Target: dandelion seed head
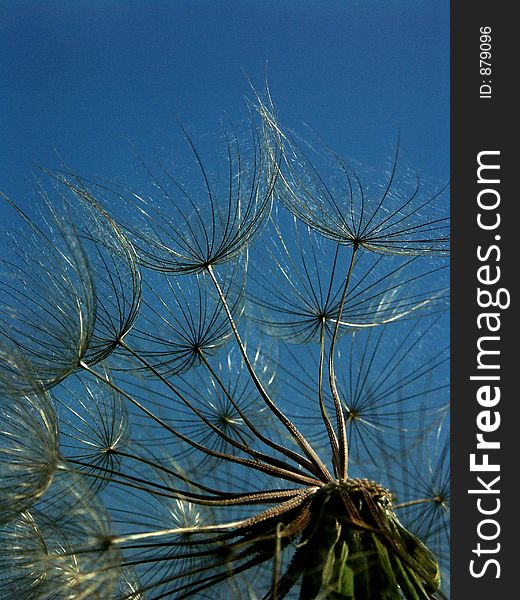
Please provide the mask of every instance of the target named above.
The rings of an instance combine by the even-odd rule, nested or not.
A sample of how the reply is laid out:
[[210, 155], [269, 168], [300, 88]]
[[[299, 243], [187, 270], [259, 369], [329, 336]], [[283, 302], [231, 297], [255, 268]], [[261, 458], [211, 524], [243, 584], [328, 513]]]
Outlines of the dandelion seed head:
[[[190, 165], [141, 163], [149, 189], [86, 180], [69, 172], [53, 177], [70, 223], [51, 205], [46, 229], [21, 216], [29, 231], [19, 258], [4, 263], [9, 277], [0, 288], [0, 343], [0, 419], [0, 584], [11, 580], [8, 600], [187, 598], [311, 599], [345, 595], [366, 599], [430, 597], [449, 586], [439, 571], [447, 572], [449, 488], [446, 423], [447, 351], [439, 337], [447, 298], [447, 218], [444, 190], [431, 188], [404, 165], [399, 146], [382, 176], [346, 160], [321, 144], [305, 141], [281, 128], [267, 89], [255, 106], [261, 122], [251, 130], [249, 144], [233, 130], [223, 136], [223, 153], [210, 157], [181, 125]], [[32, 253], [41, 243], [44, 255]]]

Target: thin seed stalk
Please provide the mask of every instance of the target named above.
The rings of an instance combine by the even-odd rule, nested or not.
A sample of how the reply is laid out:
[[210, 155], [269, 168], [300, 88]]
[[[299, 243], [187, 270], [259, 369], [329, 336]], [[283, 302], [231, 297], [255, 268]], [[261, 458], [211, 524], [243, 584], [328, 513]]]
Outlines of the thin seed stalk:
[[348, 450], [346, 426], [343, 408], [337, 389], [334, 362], [334, 352], [339, 330], [339, 326], [344, 306], [355, 261], [359, 245], [355, 242], [353, 249], [345, 283], [338, 311], [336, 323], [333, 334], [330, 348], [329, 359], [329, 383], [335, 406], [338, 432], [340, 457], [339, 464], [339, 479], [344, 480], [348, 477]]
[[300, 448], [311, 462], [313, 467], [311, 471], [325, 482], [333, 480], [327, 468], [309, 443], [296, 427], [274, 403], [270, 398], [258, 377], [250, 361], [225, 297], [213, 271], [212, 266], [208, 265], [207, 270], [219, 296], [221, 302], [225, 311], [245, 364], [252, 379], [261, 397], [268, 407], [285, 427]]

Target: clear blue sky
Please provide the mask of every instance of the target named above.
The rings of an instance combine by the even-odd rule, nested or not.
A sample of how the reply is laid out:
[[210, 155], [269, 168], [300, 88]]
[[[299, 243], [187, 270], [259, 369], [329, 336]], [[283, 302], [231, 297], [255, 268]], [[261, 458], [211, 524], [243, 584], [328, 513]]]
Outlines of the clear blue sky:
[[425, 0], [231, 0], [89, 0], [3, 0], [0, 4], [0, 91], [0, 189], [22, 204], [32, 186], [31, 177], [36, 165], [58, 167], [57, 151], [68, 164], [83, 175], [133, 179], [133, 152], [167, 152], [177, 133], [173, 112], [195, 133], [217, 130], [222, 115], [237, 120], [245, 115], [244, 96], [249, 93], [245, 72], [257, 87], [262, 87], [266, 60], [272, 93], [283, 123], [296, 127], [304, 120], [332, 146], [350, 158], [376, 165], [390, 154], [399, 128], [401, 132], [403, 152], [409, 163], [426, 174], [445, 181], [449, 174], [449, 1]]

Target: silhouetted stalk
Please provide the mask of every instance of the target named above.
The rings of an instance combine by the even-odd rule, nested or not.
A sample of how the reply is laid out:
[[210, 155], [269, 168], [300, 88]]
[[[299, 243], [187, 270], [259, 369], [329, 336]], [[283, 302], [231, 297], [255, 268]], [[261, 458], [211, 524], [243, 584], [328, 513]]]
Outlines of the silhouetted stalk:
[[208, 265], [207, 270], [214, 284], [226, 313], [245, 363], [250, 375], [262, 398], [266, 404], [273, 413], [286, 428], [289, 432], [300, 448], [310, 460], [321, 475], [327, 480], [331, 480], [332, 478], [326, 467], [305, 438], [294, 425], [271, 400], [259, 379], [249, 359], [225, 297], [217, 280], [213, 272], [212, 266]]
[[339, 306], [336, 323], [331, 341], [329, 355], [329, 381], [335, 407], [339, 442], [339, 479], [344, 481], [348, 476], [348, 456], [347, 433], [343, 408], [337, 388], [334, 364], [334, 357], [335, 347], [339, 330], [339, 326], [344, 305], [359, 245], [354, 243], [351, 258]]
[[200, 358], [224, 393], [226, 397], [244, 421], [244, 422], [257, 439], [291, 459], [310, 470], [313, 468], [312, 464], [293, 451], [263, 435], [250, 421], [245, 412], [243, 412], [234, 400], [225, 386], [205, 356], [201, 353]]
[[318, 387], [319, 404], [323, 422], [324, 422], [327, 432], [330, 445], [332, 452], [332, 459], [335, 475], [338, 479], [340, 476], [340, 454], [337, 436], [327, 413], [323, 396], [323, 368], [325, 348], [325, 324], [323, 320], [320, 335], [320, 349], [319, 364]]
[[[244, 442], [240, 443], [227, 435], [214, 425], [181, 394], [178, 389], [149, 363], [125, 343], [121, 342], [122, 347], [136, 358], [177, 396], [204, 424], [225, 441], [236, 448], [246, 452], [256, 459], [260, 459], [274, 466], [279, 466], [284, 469], [289, 470], [293, 469], [290, 465], [271, 456], [252, 449], [248, 446]], [[251, 430], [257, 438], [267, 443], [273, 448], [299, 463], [302, 466], [312, 471], [313, 465], [295, 453], [275, 443], [260, 435], [257, 429], [253, 427]], [[242, 417], [243, 414], [229, 395], [228, 397], [234, 406]], [[205, 365], [210, 364], [204, 359]]]
[[144, 405], [117, 386], [105, 376], [96, 372], [82, 361], [80, 365], [83, 369], [102, 381], [119, 393], [128, 400], [135, 406], [167, 431], [196, 449], [210, 456], [238, 464], [247, 466], [273, 476], [297, 483], [311, 485], [319, 484], [319, 480], [304, 475], [292, 468], [289, 470], [278, 467], [274, 467], [269, 464], [262, 463], [232, 455], [221, 453], [199, 444], [190, 438], [169, 425], [162, 419], [149, 410]]

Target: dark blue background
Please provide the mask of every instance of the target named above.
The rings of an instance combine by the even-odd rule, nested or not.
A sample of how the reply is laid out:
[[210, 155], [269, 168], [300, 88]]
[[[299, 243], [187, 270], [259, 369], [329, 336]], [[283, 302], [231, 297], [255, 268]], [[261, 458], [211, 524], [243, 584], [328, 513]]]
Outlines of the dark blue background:
[[271, 90], [283, 123], [295, 127], [305, 121], [329, 144], [347, 156], [376, 166], [391, 154], [400, 127], [403, 153], [409, 163], [425, 174], [446, 181], [449, 167], [449, 7], [448, 1], [332, 1], [306, 0], [219, 1], [201, 0], [177, 1], [36, 1], [15, 0], [0, 3], [0, 189], [22, 205], [33, 186], [31, 176], [37, 165], [55, 169], [61, 163], [55, 153], [82, 175], [133, 179], [135, 152], [167, 152], [177, 134], [174, 113], [195, 133], [215, 132], [224, 114], [236, 121], [246, 115], [244, 96], [251, 95], [244, 72], [257, 88], [262, 88], [266, 61]]

